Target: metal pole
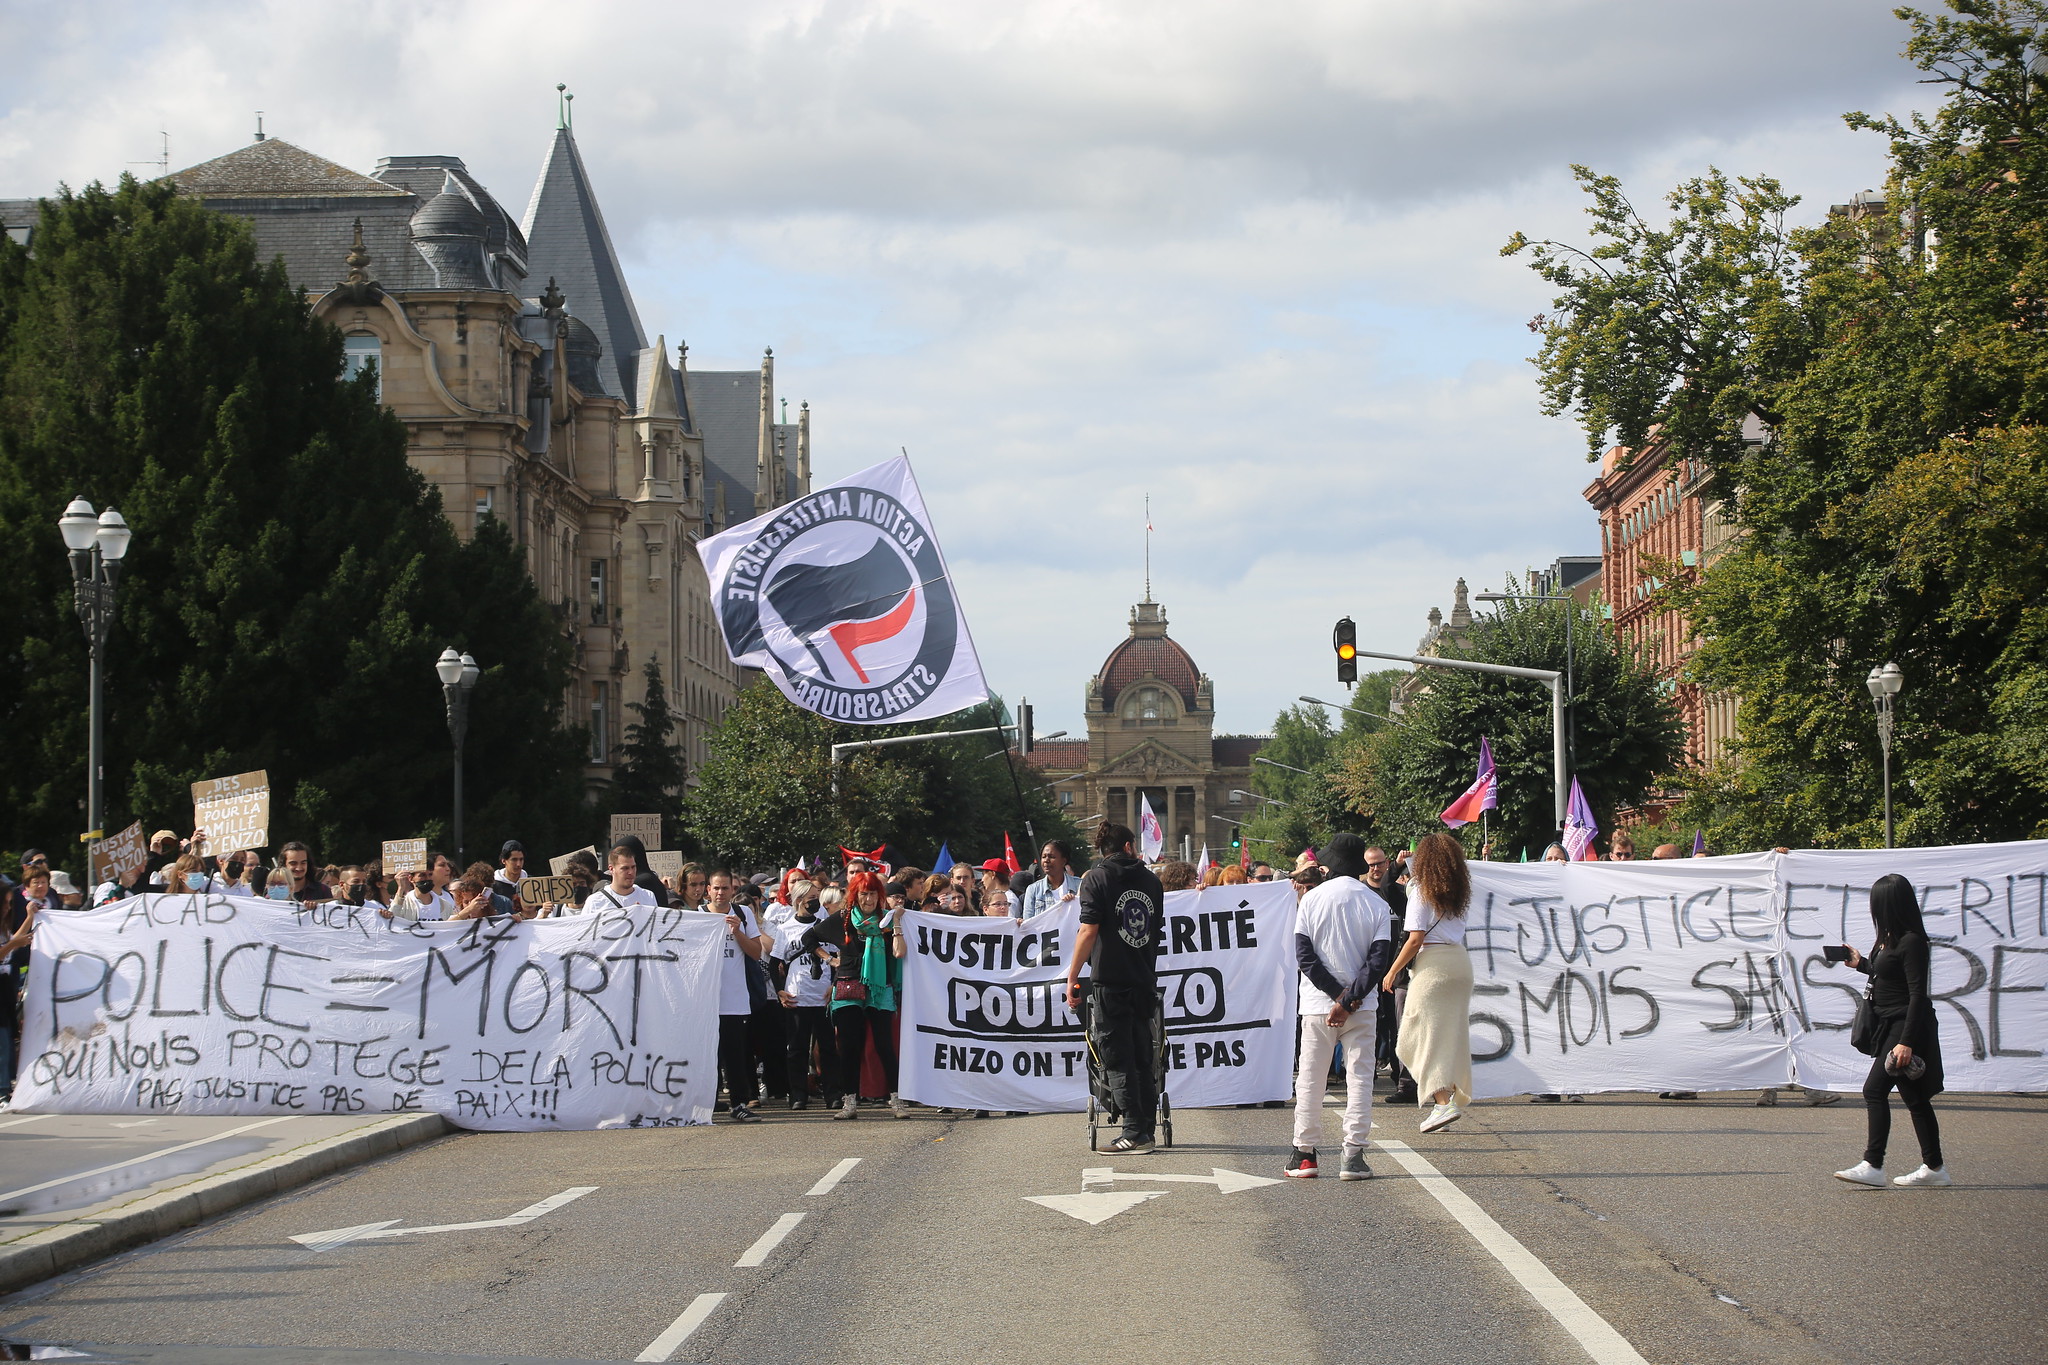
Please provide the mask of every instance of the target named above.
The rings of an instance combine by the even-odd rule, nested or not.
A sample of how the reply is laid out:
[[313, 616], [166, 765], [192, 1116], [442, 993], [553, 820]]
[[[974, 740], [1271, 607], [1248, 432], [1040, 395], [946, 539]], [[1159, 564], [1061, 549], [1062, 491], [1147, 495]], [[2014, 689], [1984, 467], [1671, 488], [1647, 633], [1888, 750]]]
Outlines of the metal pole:
[[1878, 702], [1878, 722], [1882, 753], [1884, 838], [1884, 847], [1890, 850], [1894, 845], [1894, 826], [1889, 764], [1893, 735], [1893, 720], [1890, 697], [1885, 697]]
[[[100, 837], [105, 838], [103, 818], [103, 766], [102, 652], [96, 638], [91, 638], [89, 655], [89, 761], [87, 829], [101, 832]], [[94, 604], [94, 622], [88, 628], [89, 638], [98, 635], [98, 606]]]
[[464, 743], [466, 736], [468, 692], [460, 683], [444, 685], [448, 724], [453, 744], [453, 802], [452, 841], [456, 849], [458, 870], [465, 865], [464, 808], [465, 803], [464, 780]]
[[1566, 726], [1564, 716], [1564, 697], [1562, 680], [1554, 676], [1549, 683], [1553, 701], [1554, 759], [1554, 802], [1556, 827], [1562, 832], [1565, 823], [1568, 803]]

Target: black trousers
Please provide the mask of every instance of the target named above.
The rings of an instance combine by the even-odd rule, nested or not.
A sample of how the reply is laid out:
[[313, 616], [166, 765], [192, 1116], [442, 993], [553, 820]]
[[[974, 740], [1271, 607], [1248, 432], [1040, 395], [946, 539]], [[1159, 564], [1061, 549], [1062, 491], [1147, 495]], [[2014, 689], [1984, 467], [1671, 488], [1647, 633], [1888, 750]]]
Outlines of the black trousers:
[[829, 1004], [812, 1007], [795, 1007], [788, 1010], [787, 1073], [790, 1097], [792, 1101], [807, 1099], [810, 1057], [814, 1044], [818, 1054], [820, 1075], [824, 1096], [829, 1104], [837, 1105], [839, 1098], [841, 1079], [835, 1033], [831, 1021]]
[[754, 1063], [750, 1047], [748, 1015], [720, 1015], [718, 1054], [720, 1068], [729, 1099], [733, 1104], [751, 1104], [757, 1097]]
[[1884, 1166], [1892, 1119], [1888, 1093], [1896, 1086], [1912, 1120], [1925, 1165], [1938, 1169], [1944, 1165], [1937, 1119], [1929, 1095], [1922, 1084], [1891, 1075], [1884, 1066], [1890, 1049], [1886, 1047], [1874, 1060], [1863, 1090], [1867, 1113], [1867, 1140], [1863, 1160], [1880, 1168]]
[[898, 1062], [893, 1030], [894, 1012], [872, 1009], [865, 1005], [848, 1005], [831, 1011], [838, 1042], [842, 1095], [860, 1095], [860, 1075], [867, 1039], [872, 1036], [877, 1054], [884, 1068], [888, 1093], [894, 1096], [898, 1089]]
[[1124, 1137], [1147, 1139], [1154, 1137], [1158, 1086], [1154, 1068], [1156, 1045], [1151, 1029], [1158, 996], [1154, 989], [1093, 986], [1092, 1000], [1103, 1081], [1122, 1117]]
[[749, 1021], [750, 1057], [760, 1063], [760, 1075], [764, 1078], [763, 1087], [771, 1097], [780, 1095], [784, 1068], [782, 1064], [787, 1050], [787, 1011], [776, 1001], [763, 1002], [755, 1001]]

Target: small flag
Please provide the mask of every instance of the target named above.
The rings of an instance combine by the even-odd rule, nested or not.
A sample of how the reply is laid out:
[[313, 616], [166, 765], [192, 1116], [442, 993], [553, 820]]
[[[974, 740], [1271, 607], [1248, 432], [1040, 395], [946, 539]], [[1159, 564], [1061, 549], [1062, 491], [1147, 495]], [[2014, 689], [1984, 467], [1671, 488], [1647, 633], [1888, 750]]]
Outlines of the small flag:
[[1248, 873], [1251, 867], [1248, 844], [1240, 844], [1240, 868]]
[[943, 875], [950, 870], [956, 861], [950, 853], [946, 842], [944, 840], [934, 862], [933, 873], [937, 875]]
[[1703, 835], [1703, 830], [1696, 828], [1695, 837], [1693, 844], [1691, 857], [1702, 857], [1707, 856], [1707, 848]]
[[1456, 828], [1480, 819], [1482, 811], [1497, 808], [1497, 775], [1488, 740], [1481, 736], [1477, 777], [1461, 796], [1443, 811], [1440, 818], [1448, 826]]
[[1596, 820], [1584, 795], [1578, 780], [1575, 776], [1572, 783], [1565, 823], [1562, 833], [1562, 841], [1572, 860], [1594, 860], [1593, 843], [1599, 832]]
[[1206, 844], [1204, 844], [1196, 868], [1196, 876], [1198, 881], [1204, 876], [1211, 866], [1210, 854]]
[[1022, 871], [1022, 866], [1017, 857], [1010, 835], [1005, 830], [1004, 835], [1004, 858], [1007, 869], [1013, 877]]
[[802, 872], [807, 870], [805, 857], [800, 855], [797, 865], [797, 871]]
[[1524, 863], [1528, 863], [1527, 847], [1523, 846], [1521, 853], [1520, 862]]
[[1157, 861], [1164, 849], [1163, 829], [1149, 802], [1149, 798], [1141, 793], [1140, 834], [1140, 856], [1147, 862]]

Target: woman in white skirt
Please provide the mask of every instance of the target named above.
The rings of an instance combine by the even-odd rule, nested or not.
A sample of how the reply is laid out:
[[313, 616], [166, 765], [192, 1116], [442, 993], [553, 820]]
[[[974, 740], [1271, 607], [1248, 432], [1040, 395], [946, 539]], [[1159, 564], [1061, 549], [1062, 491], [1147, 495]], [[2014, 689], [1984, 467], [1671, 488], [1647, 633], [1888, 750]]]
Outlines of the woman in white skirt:
[[1473, 974], [1463, 941], [1466, 913], [1471, 893], [1469, 872], [1462, 846], [1448, 833], [1439, 832], [1421, 839], [1411, 859], [1406, 939], [1382, 984], [1391, 993], [1402, 970], [1413, 965], [1398, 1033], [1397, 1056], [1415, 1077], [1419, 1100], [1434, 1106], [1419, 1126], [1422, 1132], [1438, 1131], [1459, 1119], [1470, 1102], [1471, 1068], [1469, 1024]]

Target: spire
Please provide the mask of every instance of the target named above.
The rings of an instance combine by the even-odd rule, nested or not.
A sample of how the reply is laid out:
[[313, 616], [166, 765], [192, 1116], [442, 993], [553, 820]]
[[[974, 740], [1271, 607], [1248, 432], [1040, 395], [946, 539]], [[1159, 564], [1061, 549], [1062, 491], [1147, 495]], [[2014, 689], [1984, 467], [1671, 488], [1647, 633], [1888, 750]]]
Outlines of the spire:
[[354, 219], [352, 246], [345, 259], [348, 267], [347, 277], [335, 287], [342, 301], [360, 306], [375, 304], [382, 296], [381, 288], [368, 272], [371, 259], [365, 247], [361, 217]]
[[1144, 573], [1144, 603], [1153, 602], [1150, 579], [1150, 541], [1153, 529], [1149, 511], [1149, 493], [1145, 497]]
[[799, 496], [811, 492], [811, 453], [810, 414], [808, 401], [801, 403], [798, 425], [798, 463], [797, 478]]
[[1470, 626], [1472, 618], [1466, 581], [1461, 577], [1456, 582], [1454, 593], [1454, 603], [1449, 622], [1452, 630], [1462, 630]]
[[757, 465], [754, 510], [755, 516], [764, 513], [776, 506], [771, 489], [771, 465], [774, 437], [774, 369], [772, 348], [765, 348], [760, 370], [759, 418], [757, 441]]
[[562, 99], [564, 125], [558, 129], [521, 226], [528, 244], [528, 277], [553, 276], [566, 296], [568, 312], [590, 327], [604, 347], [596, 368], [606, 393], [632, 402], [638, 391], [634, 369], [648, 342], [568, 119], [566, 91]]

